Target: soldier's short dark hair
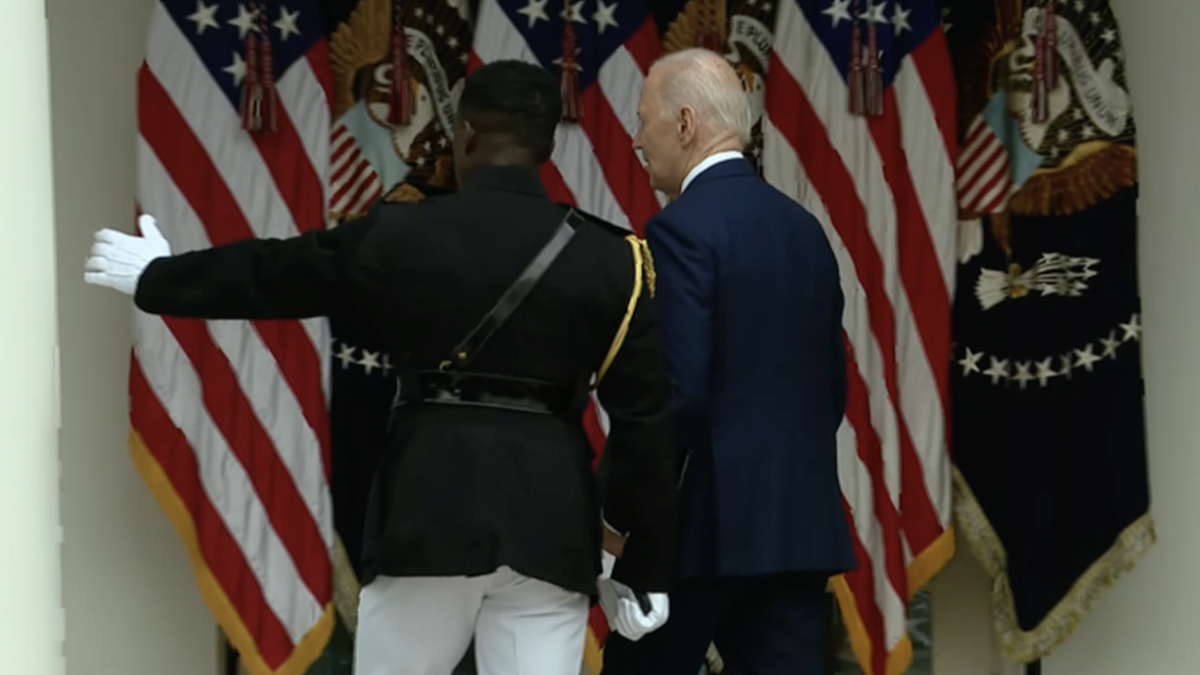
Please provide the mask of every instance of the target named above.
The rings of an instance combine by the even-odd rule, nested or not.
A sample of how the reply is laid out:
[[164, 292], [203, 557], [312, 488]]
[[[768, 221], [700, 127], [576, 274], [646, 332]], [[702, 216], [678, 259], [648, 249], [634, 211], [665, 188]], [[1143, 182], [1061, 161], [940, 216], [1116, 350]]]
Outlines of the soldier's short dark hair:
[[562, 114], [561, 94], [556, 79], [542, 67], [517, 60], [502, 60], [484, 65], [468, 77], [461, 95], [458, 108], [459, 117], [471, 123], [479, 133], [510, 136], [520, 147], [529, 151], [537, 163], [548, 161], [551, 154], [556, 127]]

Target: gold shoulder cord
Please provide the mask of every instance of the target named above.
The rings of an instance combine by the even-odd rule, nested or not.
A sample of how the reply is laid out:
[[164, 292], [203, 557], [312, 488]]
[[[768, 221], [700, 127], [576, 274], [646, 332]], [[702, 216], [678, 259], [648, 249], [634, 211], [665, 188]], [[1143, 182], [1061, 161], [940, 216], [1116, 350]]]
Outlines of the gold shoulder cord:
[[656, 276], [655, 269], [651, 252], [648, 242], [644, 239], [638, 238], [631, 235], [625, 239], [637, 243], [641, 250], [643, 261], [642, 267], [644, 271], [647, 285], [651, 298], [655, 297], [656, 287]]
[[634, 260], [634, 285], [623, 320], [603, 363], [598, 371], [595, 383], [591, 386], [593, 390], [597, 387], [607, 372], [622, 346], [627, 334], [631, 320], [642, 291], [644, 281], [649, 290], [650, 296], [654, 297], [656, 279], [649, 247], [645, 241], [633, 235], [629, 235], [625, 239], [630, 244]]

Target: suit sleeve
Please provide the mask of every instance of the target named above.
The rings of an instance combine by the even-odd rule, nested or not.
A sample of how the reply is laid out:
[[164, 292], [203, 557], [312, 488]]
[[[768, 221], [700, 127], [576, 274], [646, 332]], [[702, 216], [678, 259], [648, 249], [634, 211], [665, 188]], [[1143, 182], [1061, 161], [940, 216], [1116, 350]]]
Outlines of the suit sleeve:
[[314, 231], [289, 239], [251, 239], [156, 260], [150, 263], [139, 279], [134, 299], [138, 308], [148, 313], [185, 318], [220, 319], [293, 319], [327, 315], [335, 310], [345, 310], [361, 301], [360, 293], [366, 285], [360, 259], [364, 241], [372, 230], [374, 218], [370, 215], [330, 230]]
[[844, 298], [839, 285], [835, 290], [834, 313], [830, 320], [831, 326], [831, 346], [832, 360], [834, 369], [832, 374], [833, 386], [833, 396], [835, 419], [835, 428], [840, 425], [847, 405], [847, 352], [842, 320], [844, 303]]
[[623, 554], [614, 567], [613, 578], [637, 590], [645, 592], [666, 592], [675, 576], [678, 507], [677, 478], [669, 414], [671, 388], [662, 357], [656, 311], [647, 291], [643, 291], [637, 302], [623, 343], [597, 388], [598, 397], [609, 419], [609, 432], [600, 467], [600, 480], [604, 517], [617, 531], [628, 535]]
[[673, 409], [678, 447], [685, 452], [699, 445], [706, 439], [707, 416], [711, 403], [711, 387], [714, 356], [713, 338], [714, 332], [712, 303], [716, 293], [715, 264], [710, 247], [679, 224], [660, 217], [651, 222], [647, 229], [647, 240], [654, 257], [657, 276], [657, 303], [661, 317], [664, 354], [675, 391]]

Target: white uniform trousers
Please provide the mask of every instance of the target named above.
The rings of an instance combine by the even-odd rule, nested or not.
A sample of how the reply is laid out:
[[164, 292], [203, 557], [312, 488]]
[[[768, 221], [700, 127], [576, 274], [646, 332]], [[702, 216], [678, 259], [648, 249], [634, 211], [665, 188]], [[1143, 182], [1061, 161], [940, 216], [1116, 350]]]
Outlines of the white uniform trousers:
[[361, 593], [355, 648], [354, 675], [450, 675], [468, 649], [473, 635], [478, 675], [576, 675], [580, 672], [585, 643], [589, 603], [588, 596], [518, 574], [506, 566], [491, 574], [477, 577], [377, 577]]

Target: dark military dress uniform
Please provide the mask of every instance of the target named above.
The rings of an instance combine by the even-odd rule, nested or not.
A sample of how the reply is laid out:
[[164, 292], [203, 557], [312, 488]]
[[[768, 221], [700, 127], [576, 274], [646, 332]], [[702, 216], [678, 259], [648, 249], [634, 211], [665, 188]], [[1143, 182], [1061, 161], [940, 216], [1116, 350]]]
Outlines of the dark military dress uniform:
[[[670, 386], [660, 354], [657, 321], [650, 297], [654, 278], [645, 249], [618, 228], [588, 217], [566, 218], [570, 210], [548, 200], [536, 171], [514, 167], [483, 167], [469, 174], [458, 192], [411, 203], [382, 203], [363, 219], [287, 240], [251, 240], [153, 261], [140, 278], [134, 302], [145, 312], [190, 318], [282, 319], [345, 314], [369, 322], [381, 332], [400, 377], [388, 444], [376, 472], [364, 548], [364, 577], [485, 576], [501, 566], [572, 591], [593, 595], [600, 568], [600, 515], [629, 537], [612, 577], [640, 591], [668, 591], [674, 571], [676, 526], [675, 464], [667, 421]], [[590, 468], [591, 452], [581, 422], [591, 380], [597, 374], [596, 392], [611, 422], [600, 487]], [[565, 245], [516, 307], [496, 303], [554, 238]], [[504, 317], [498, 328], [482, 319]]]
[[[351, 592], [355, 595], [340, 601], [348, 603], [345, 611], [356, 606], [359, 581], [362, 577], [363, 530], [375, 471], [382, 455], [396, 384], [390, 358], [383, 362], [386, 367], [356, 368], [353, 363], [364, 353], [387, 354], [387, 343], [379, 329], [362, 317], [335, 311], [329, 315], [333, 344], [331, 387], [329, 408], [332, 455], [330, 485], [333, 500], [335, 530], [344, 544], [347, 567], [335, 566], [335, 587], [341, 592]], [[385, 202], [416, 203], [432, 196], [454, 194], [456, 187], [414, 181], [411, 175], [387, 192]]]

